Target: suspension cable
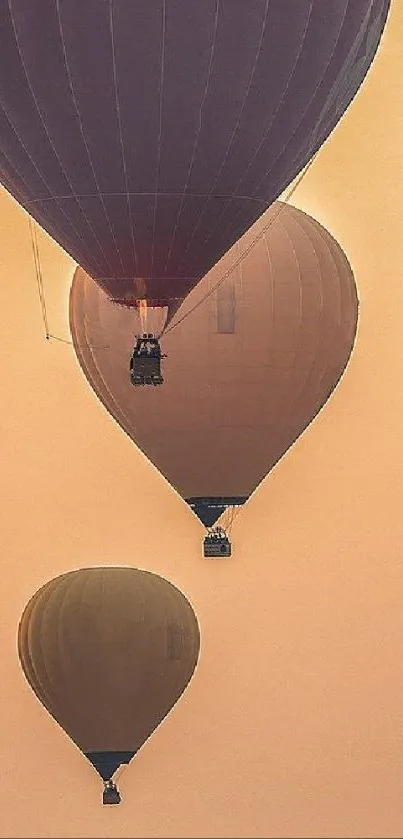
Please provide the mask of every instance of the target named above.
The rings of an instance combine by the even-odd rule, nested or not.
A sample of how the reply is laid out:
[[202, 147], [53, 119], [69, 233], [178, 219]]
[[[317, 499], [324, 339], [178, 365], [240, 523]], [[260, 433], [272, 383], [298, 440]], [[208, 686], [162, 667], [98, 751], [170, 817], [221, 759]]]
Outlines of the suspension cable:
[[163, 335], [166, 335], [174, 329], [181, 323], [211, 296], [219, 287], [232, 273], [250, 252], [254, 246], [264, 235], [278, 217], [292, 196], [313, 163], [319, 151], [318, 150], [300, 174], [284, 199], [280, 204], [276, 214], [272, 215], [267, 223], [235, 261], [235, 263], [222, 275], [218, 281], [193, 307], [183, 314], [183, 316], [176, 321], [163, 332]]
[[33, 254], [38, 292], [40, 302], [46, 340], [49, 340], [51, 336], [49, 332], [49, 326], [47, 312], [45, 295], [44, 290], [42, 270], [37, 236], [36, 225], [30, 216], [28, 216], [29, 227], [30, 233], [32, 250]]
[[228, 535], [230, 538], [234, 521], [239, 514], [241, 510], [242, 510], [244, 505], [239, 505], [235, 506], [234, 504], [232, 514], [228, 530]]

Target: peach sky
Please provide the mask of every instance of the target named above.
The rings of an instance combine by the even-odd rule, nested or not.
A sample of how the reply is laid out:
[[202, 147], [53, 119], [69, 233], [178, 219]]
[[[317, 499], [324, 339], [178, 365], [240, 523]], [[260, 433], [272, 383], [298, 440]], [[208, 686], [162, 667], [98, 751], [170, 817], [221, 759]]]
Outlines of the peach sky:
[[[401, 837], [403, 833], [403, 516], [402, 512], [403, 316], [403, 203], [402, 140], [403, 6], [394, 0], [382, 44], [364, 87], [293, 196], [293, 202], [325, 225], [345, 249], [355, 273], [361, 304], [357, 344], [347, 372], [325, 409], [276, 467], [233, 524], [233, 559], [215, 563], [201, 559], [202, 525], [109, 416], [87, 384], [70, 345], [44, 339], [26, 215], [5, 191], [0, 192], [1, 444], [1, 654], [0, 663], [3, 796], [0, 811], [1, 837], [240, 837]], [[89, 764], [42, 708], [23, 678], [15, 649], [19, 616], [32, 593], [50, 578], [69, 569], [98, 564], [132, 565], [158, 572], [179, 587], [192, 602], [200, 622], [202, 641], [200, 663], [186, 695], [121, 776], [122, 806], [108, 809], [100, 805], [101, 784]], [[51, 331], [68, 339], [68, 295], [75, 263], [43, 233], [39, 235]]]

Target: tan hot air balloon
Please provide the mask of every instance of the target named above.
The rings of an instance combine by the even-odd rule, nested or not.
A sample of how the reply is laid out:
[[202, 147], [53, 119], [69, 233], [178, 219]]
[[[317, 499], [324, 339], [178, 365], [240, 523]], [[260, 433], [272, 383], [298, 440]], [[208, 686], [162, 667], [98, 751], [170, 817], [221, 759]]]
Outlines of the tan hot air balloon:
[[[358, 308], [357, 294], [352, 270], [340, 246], [320, 224], [305, 213], [278, 201], [192, 292], [186, 304], [188, 315], [181, 321], [182, 308], [163, 338], [163, 349], [167, 356], [163, 363], [164, 384], [157, 388], [134, 388], [129, 380], [128, 363], [133, 342], [134, 324], [131, 313], [111, 303], [82, 269], [76, 271], [70, 298], [70, 324], [76, 354], [87, 379], [112, 416], [183, 497], [206, 525], [210, 527], [226, 507], [242, 504], [317, 414], [335, 387], [349, 359], [356, 333]], [[246, 257], [236, 266], [242, 253]]]
[[31, 687], [41, 702], [94, 766], [105, 782], [104, 803], [119, 803], [121, 797], [111, 779], [118, 766], [129, 762], [179, 699], [191, 678], [197, 662], [200, 644], [198, 624], [193, 609], [183, 594], [168, 581], [152, 573], [126, 567], [95, 567], [68, 572], [50, 581], [37, 591], [25, 608], [18, 630], [18, 650], [23, 671]]

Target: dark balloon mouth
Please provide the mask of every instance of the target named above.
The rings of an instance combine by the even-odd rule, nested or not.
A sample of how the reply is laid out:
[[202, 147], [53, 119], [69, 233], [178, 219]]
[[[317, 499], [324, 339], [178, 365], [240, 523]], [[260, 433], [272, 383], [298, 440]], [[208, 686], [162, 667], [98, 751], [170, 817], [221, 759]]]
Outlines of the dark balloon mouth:
[[135, 754], [135, 751], [96, 751], [92, 752], [85, 752], [85, 755], [92, 764], [98, 773], [104, 781], [110, 780], [118, 768], [123, 764], [128, 764]]
[[227, 508], [241, 506], [247, 501], [249, 496], [224, 496], [220, 497], [193, 497], [186, 499], [186, 502], [206, 527], [212, 526]]

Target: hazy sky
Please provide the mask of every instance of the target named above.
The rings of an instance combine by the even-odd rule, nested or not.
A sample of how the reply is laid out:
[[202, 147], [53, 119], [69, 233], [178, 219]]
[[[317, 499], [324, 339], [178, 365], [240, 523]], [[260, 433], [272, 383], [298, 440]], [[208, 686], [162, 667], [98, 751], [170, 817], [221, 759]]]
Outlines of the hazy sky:
[[[0, 193], [1, 443], [1, 693], [0, 732], [3, 760], [3, 795], [0, 812], [1, 837], [282, 837], [401, 837], [403, 833], [403, 614], [402, 415], [403, 411], [402, 152], [403, 122], [403, 7], [395, 0], [380, 51], [364, 87], [294, 195], [293, 202], [323, 223], [342, 244], [354, 269], [360, 297], [360, 319], [357, 344], [345, 376], [325, 409], [281, 462], [237, 518], [233, 530], [234, 557], [226, 563], [205, 562], [201, 557], [202, 526], [182, 501], [115, 424], [90, 389], [68, 344], [44, 340], [26, 215], [4, 191]], [[108, 563], [132, 565], [156, 571], [180, 587], [197, 611], [202, 633], [201, 660], [187, 694], [122, 775], [122, 806], [103, 809], [99, 779], [84, 758], [37, 702], [21, 674], [16, 651], [16, 628], [27, 599], [46, 580], [70, 568]], [[52, 332], [68, 339], [68, 291], [75, 264], [45, 235], [39, 236]]]

